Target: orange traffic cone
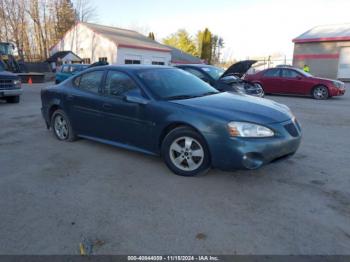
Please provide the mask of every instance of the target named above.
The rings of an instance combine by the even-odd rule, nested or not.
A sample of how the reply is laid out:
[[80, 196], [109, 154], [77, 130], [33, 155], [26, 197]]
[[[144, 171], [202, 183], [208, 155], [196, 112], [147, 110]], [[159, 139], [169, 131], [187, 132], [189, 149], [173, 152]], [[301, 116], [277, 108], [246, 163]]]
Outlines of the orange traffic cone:
[[28, 84], [31, 85], [33, 84], [31, 77], [29, 77]]

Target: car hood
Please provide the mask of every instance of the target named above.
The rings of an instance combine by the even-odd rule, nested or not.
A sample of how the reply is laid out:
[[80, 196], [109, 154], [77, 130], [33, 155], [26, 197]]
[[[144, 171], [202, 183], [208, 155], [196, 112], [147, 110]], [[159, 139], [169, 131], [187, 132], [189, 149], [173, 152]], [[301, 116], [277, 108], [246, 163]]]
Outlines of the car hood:
[[315, 80], [319, 80], [327, 82], [342, 82], [340, 81], [331, 79], [318, 77], [314, 76], [312, 76], [311, 79]]
[[222, 78], [229, 75], [236, 75], [243, 76], [251, 67], [251, 66], [257, 62], [256, 60], [243, 60], [245, 61], [241, 61], [230, 66], [224, 73], [221, 77]]
[[270, 124], [282, 122], [290, 120], [293, 116], [290, 110], [287, 106], [275, 102], [271, 100], [244, 95], [227, 92], [206, 96], [196, 98], [171, 101], [174, 103], [189, 107], [203, 113], [224, 119], [228, 121], [242, 121], [263, 124]]
[[0, 71], [0, 79], [16, 79], [20, 78], [15, 74], [7, 71]]

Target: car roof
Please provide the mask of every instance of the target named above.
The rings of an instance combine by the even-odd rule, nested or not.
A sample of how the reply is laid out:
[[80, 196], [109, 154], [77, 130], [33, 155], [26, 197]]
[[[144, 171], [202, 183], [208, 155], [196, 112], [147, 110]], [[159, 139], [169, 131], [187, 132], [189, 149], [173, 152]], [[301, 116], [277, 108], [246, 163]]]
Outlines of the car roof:
[[215, 67], [215, 66], [204, 64], [179, 64], [174, 67], [202, 67], [200, 68], [207, 67]]
[[89, 66], [89, 64], [64, 64], [61, 66], [70, 66], [74, 67], [83, 66]]
[[266, 69], [266, 70], [273, 69], [293, 69], [291, 70], [295, 69], [293, 70], [298, 69], [300, 69], [295, 67], [289, 66], [276, 66], [278, 67], [274, 67]]
[[279, 66], [281, 67], [277, 67], [275, 68], [284, 69], [297, 69], [297, 68], [289, 66]]
[[158, 65], [108, 65], [104, 66], [98, 66], [90, 68], [89, 70], [98, 69], [112, 69], [128, 71], [135, 71], [151, 69], [174, 69], [174, 67]]

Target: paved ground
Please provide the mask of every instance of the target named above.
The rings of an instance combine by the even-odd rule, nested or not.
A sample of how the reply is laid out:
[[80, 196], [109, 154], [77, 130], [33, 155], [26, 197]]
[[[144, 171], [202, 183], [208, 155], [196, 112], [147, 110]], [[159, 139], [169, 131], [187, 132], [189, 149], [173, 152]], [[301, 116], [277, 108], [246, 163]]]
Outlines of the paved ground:
[[269, 98], [286, 104], [292, 108], [303, 127], [304, 137], [301, 148], [293, 158], [266, 166], [256, 171], [244, 171], [229, 173], [213, 170], [205, 177], [189, 178], [179, 177], [171, 174], [160, 159], [84, 140], [73, 143], [63, 143], [56, 140], [46, 129], [40, 114], [40, 86], [24, 86], [25, 92], [20, 105], [0, 104], [0, 254], [78, 254], [78, 243], [84, 238], [104, 241], [103, 245], [94, 247], [94, 253], [99, 254], [171, 254], [199, 253], [234, 254], [350, 254], [350, 174], [349, 170], [350, 140], [350, 89], [346, 96], [325, 101], [317, 101], [307, 98], [269, 96]]

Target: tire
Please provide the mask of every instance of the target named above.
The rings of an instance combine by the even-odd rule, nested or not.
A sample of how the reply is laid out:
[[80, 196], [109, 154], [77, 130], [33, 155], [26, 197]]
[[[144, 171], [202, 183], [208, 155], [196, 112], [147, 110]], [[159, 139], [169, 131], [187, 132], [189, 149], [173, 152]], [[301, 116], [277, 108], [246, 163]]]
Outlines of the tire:
[[257, 83], [255, 83], [255, 86], [259, 88], [261, 88], [261, 92], [260, 97], [264, 97], [265, 95], [264, 89], [263, 88], [261, 84]]
[[76, 140], [76, 136], [73, 130], [70, 122], [69, 119], [63, 110], [59, 109], [52, 114], [51, 121], [51, 128], [53, 133], [58, 140], [63, 141], [71, 142]]
[[321, 85], [314, 87], [312, 91], [312, 97], [317, 100], [325, 100], [329, 98], [329, 92], [327, 87], [322, 85]]
[[10, 96], [12, 97], [7, 97], [6, 99], [7, 103], [19, 103], [20, 101], [20, 96]]
[[164, 160], [169, 169], [174, 173], [181, 176], [194, 176], [206, 173], [210, 167], [210, 156], [208, 148], [205, 141], [200, 134], [199, 134], [194, 130], [188, 127], [178, 127], [168, 133], [164, 139], [162, 144], [161, 153]]

